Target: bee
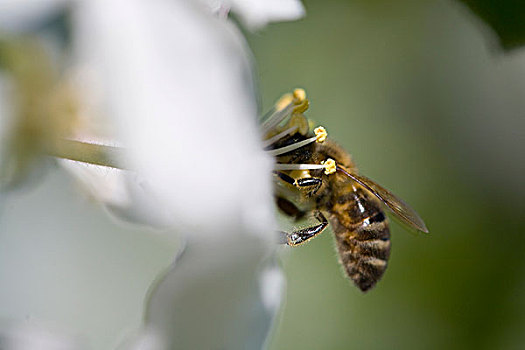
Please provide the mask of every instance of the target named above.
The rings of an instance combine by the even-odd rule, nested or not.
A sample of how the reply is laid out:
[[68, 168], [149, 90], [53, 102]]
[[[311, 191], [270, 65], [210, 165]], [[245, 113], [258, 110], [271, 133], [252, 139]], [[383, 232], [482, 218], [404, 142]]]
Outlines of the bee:
[[402, 200], [383, 187], [359, 173], [349, 154], [333, 141], [326, 139], [326, 131], [320, 126], [312, 132], [311, 123], [303, 114], [309, 106], [303, 90], [297, 89], [293, 95], [285, 95], [278, 103], [270, 115], [263, 124], [266, 151], [275, 157], [275, 197], [278, 208], [285, 214], [297, 220], [310, 216], [317, 221], [316, 225], [290, 232], [280, 232], [281, 243], [291, 246], [296, 246], [306, 242], [318, 235], [330, 224], [335, 235], [335, 240], [340, 262], [346, 274], [361, 291], [365, 292], [373, 288], [383, 275], [387, 267], [391, 246], [388, 220], [383, 211], [384, 206], [410, 228], [427, 233], [428, 230], [420, 216]]

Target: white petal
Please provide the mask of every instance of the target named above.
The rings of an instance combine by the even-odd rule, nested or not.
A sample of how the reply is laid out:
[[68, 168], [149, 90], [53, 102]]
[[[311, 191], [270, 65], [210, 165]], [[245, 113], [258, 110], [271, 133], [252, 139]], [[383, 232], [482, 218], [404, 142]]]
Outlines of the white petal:
[[270, 265], [262, 271], [260, 277], [260, 288], [262, 301], [268, 311], [273, 312], [277, 311], [281, 304], [284, 290], [285, 286], [285, 279], [283, 274], [281, 270], [278, 266], [274, 265]]
[[[283, 279], [279, 269], [273, 268], [271, 258], [265, 264], [261, 264], [261, 260], [266, 254], [260, 241], [239, 231], [229, 235], [219, 231], [217, 237], [208, 241], [189, 241], [188, 246], [174, 266], [151, 292], [150, 302], [147, 306], [146, 325], [168, 348], [179, 349], [262, 349], [280, 304], [280, 300], [283, 290]], [[268, 299], [268, 288], [275, 288], [272, 292], [273, 296]], [[267, 291], [261, 291], [261, 283]], [[239, 244], [243, 245], [245, 249], [239, 249]]]
[[256, 123], [256, 111], [249, 65], [243, 39], [233, 26], [214, 17], [193, 2], [160, 0], [149, 2], [135, 0], [95, 1], [85, 2], [79, 12], [79, 53], [104, 79], [105, 94], [108, 98], [108, 115], [114, 117], [121, 132], [121, 140], [130, 151], [130, 161], [159, 202], [157, 209], [169, 210], [174, 224], [202, 229], [192, 231], [210, 233], [217, 227], [235, 227], [246, 225], [257, 232], [272, 232], [272, 211], [270, 177], [271, 162], [261, 150]]
[[72, 2], [69, 0], [0, 0], [0, 29], [4, 31], [16, 31], [29, 29], [40, 21], [50, 17], [57, 13], [64, 8], [67, 3]]
[[305, 15], [305, 11], [301, 1], [297, 0], [231, 0], [232, 11], [233, 11], [239, 14], [244, 24], [253, 29], [256, 29], [264, 26], [272, 22], [296, 20], [303, 17]]
[[57, 330], [52, 330], [45, 327], [39, 327], [28, 322], [0, 322], [0, 343], [3, 350], [82, 350], [87, 348], [79, 338], [63, 333]]
[[170, 212], [163, 207], [153, 193], [148, 189], [148, 185], [142, 180], [138, 174], [134, 172], [100, 166], [68, 160], [59, 160], [62, 166], [74, 176], [82, 191], [87, 192], [88, 196], [104, 204], [111, 214], [126, 222], [145, 225], [157, 228], [167, 228], [171, 226], [173, 222]]
[[300, 0], [199, 0], [203, 3], [214, 13], [223, 18], [231, 10], [239, 15], [244, 25], [253, 30], [260, 28], [272, 22], [296, 20], [305, 16], [305, 10]]
[[[11, 191], [0, 208], [0, 321], [7, 320], [36, 327], [35, 331], [22, 329], [24, 336], [20, 338], [14, 336], [10, 328], [0, 322], [0, 337], [6, 337], [16, 345], [34, 344], [33, 341], [68, 341], [62, 335], [70, 335], [73, 341], [80, 336], [81, 344], [90, 346], [81, 349], [113, 349], [122, 334], [139, 327], [142, 321], [143, 302], [151, 282], [159, 272], [168, 266], [177, 250], [177, 243], [141, 228], [113, 224], [101, 210], [82, 199], [70, 187], [69, 177], [60, 172], [51, 170], [39, 185], [19, 191]], [[41, 334], [44, 329], [51, 329], [51, 334]], [[34, 346], [26, 349], [47, 349]], [[4, 349], [4, 342], [0, 341], [0, 349]], [[68, 349], [77, 349], [71, 345]], [[62, 349], [57, 346], [51, 349]]]

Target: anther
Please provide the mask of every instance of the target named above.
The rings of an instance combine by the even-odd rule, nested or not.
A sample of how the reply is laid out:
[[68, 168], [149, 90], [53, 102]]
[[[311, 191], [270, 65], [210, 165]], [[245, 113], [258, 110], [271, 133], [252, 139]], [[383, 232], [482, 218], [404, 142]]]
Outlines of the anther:
[[298, 114], [294, 113], [290, 119], [288, 126], [292, 127], [296, 126], [298, 129], [299, 133], [306, 136], [309, 132], [310, 128], [308, 121], [302, 114]]
[[309, 107], [309, 101], [306, 97], [306, 93], [304, 89], [300, 88], [296, 88], [293, 92], [293, 101], [296, 106], [295, 108], [294, 106], [294, 112], [297, 113], [304, 113]]
[[298, 114], [300, 115], [306, 111], [309, 106], [309, 102], [303, 89], [295, 89], [293, 94], [289, 93], [282, 96], [277, 102], [270, 112], [263, 118], [262, 127], [263, 134], [265, 134], [277, 126], [284, 120], [288, 118], [293, 114]]
[[325, 169], [325, 174], [328, 175], [332, 174], [332, 173], [336, 172], [336, 163], [333, 159], [329, 158], [325, 161], [322, 161], [321, 164], [324, 165]]
[[287, 93], [280, 98], [275, 105], [276, 110], [279, 111], [283, 110], [285, 108], [293, 102], [295, 105], [295, 96], [289, 93]]
[[314, 129], [314, 132], [316, 136], [316, 142], [321, 143], [325, 141], [328, 135], [326, 130], [324, 127], [320, 126]]
[[295, 113], [304, 113], [309, 107], [309, 100], [307, 99], [305, 99], [296, 104], [296, 108], [295, 106], [293, 110]]
[[299, 102], [300, 102], [304, 101], [306, 98], [306, 93], [304, 89], [300, 88], [296, 88], [293, 92], [293, 98]]

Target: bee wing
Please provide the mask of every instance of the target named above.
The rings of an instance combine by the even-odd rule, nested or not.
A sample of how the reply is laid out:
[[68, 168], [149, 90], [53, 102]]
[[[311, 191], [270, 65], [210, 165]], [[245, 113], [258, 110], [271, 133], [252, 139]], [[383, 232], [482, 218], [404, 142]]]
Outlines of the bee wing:
[[364, 176], [352, 173], [342, 168], [338, 167], [340, 170], [353, 180], [371, 192], [387, 206], [401, 221], [410, 227], [423, 232], [427, 233], [429, 232], [425, 224], [421, 218], [409, 205], [389, 191], [372, 180]]

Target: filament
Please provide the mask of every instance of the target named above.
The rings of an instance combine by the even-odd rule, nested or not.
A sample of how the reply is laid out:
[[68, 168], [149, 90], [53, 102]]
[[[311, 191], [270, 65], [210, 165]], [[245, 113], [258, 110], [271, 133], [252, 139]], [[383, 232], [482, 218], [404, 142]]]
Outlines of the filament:
[[292, 94], [289, 93], [282, 96], [272, 109], [269, 114], [267, 118], [262, 124], [262, 130], [264, 135], [271, 130], [281, 122], [288, 117], [293, 113], [297, 113], [302, 114], [307, 110], [309, 106], [309, 102], [306, 96], [306, 92], [302, 89], [295, 89]]
[[265, 148], [271, 145], [289, 134], [291, 134], [297, 130], [298, 128], [298, 126], [292, 126], [286, 130], [268, 139], [263, 142], [263, 148]]
[[274, 165], [274, 169], [277, 170], [307, 170], [326, 169], [325, 165], [319, 164], [286, 164], [278, 163]]
[[308, 139], [294, 143], [294, 144], [286, 146], [272, 150], [267, 151], [268, 154], [273, 156], [277, 156], [285, 153], [290, 152], [309, 144], [316, 141], [317, 140], [317, 136], [315, 136]]
[[265, 134], [276, 126], [282, 121], [291, 115], [292, 111], [293, 111], [294, 105], [293, 101], [292, 101], [282, 109], [278, 109], [263, 122], [262, 127], [262, 133]]

